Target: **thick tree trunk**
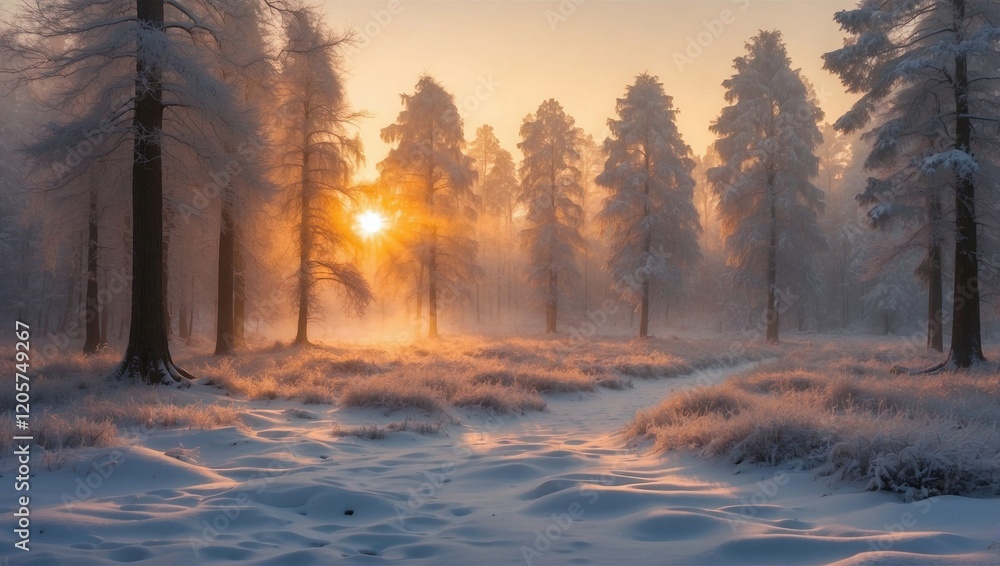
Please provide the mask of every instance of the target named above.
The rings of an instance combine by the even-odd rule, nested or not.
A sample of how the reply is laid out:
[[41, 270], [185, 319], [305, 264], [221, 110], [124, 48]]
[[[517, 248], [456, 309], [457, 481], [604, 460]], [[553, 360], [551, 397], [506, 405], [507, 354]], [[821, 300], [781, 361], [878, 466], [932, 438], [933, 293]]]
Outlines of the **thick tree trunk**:
[[[163, 194], [160, 138], [163, 118], [162, 89], [160, 85], [160, 71], [149, 61], [144, 61], [140, 52], [137, 58], [136, 98], [133, 121], [133, 130], [135, 134], [132, 174], [132, 211], [133, 229], [131, 310], [129, 338], [123, 361], [113, 376], [117, 378], [126, 376], [153, 384], [177, 381], [190, 375], [174, 366], [170, 355], [166, 329], [162, 264], [163, 258]], [[147, 29], [162, 30], [163, 24], [164, 0], [136, 0], [136, 13], [140, 26]]]
[[241, 349], [246, 347], [245, 334], [246, 292], [245, 267], [245, 258], [240, 235], [240, 229], [234, 222], [234, 298], [233, 307], [234, 329], [234, 348]]
[[179, 310], [179, 338], [185, 341], [189, 339], [189, 322], [187, 300], [186, 296], [182, 298]]
[[164, 213], [163, 254], [162, 260], [163, 298], [165, 327], [168, 335], [173, 334], [172, 323], [172, 317], [169, 305], [169, 255], [171, 235], [174, 227], [173, 222], [173, 208], [168, 203], [164, 203], [163, 209]]
[[231, 189], [227, 186], [223, 190], [223, 199], [221, 209], [218, 261], [217, 310], [216, 339], [215, 356], [232, 354], [235, 345], [234, 320], [234, 258], [235, 238], [230, 193]]
[[91, 191], [89, 202], [88, 227], [86, 298], [85, 317], [85, 339], [83, 350], [84, 354], [92, 354], [97, 352], [101, 343], [101, 334], [99, 314], [98, 287], [97, 277], [99, 248], [98, 243], [98, 194], [95, 186]]
[[[982, 350], [980, 310], [980, 294], [978, 274], [978, 251], [974, 180], [968, 174], [956, 177], [955, 202], [956, 235], [953, 318], [950, 359], [956, 367], [967, 368], [985, 359]], [[971, 154], [971, 125], [968, 100], [969, 86], [966, 55], [960, 53], [956, 58], [955, 83], [956, 117], [956, 149]], [[954, 0], [957, 22], [962, 23], [965, 17], [965, 0]]]
[[548, 286], [549, 298], [546, 304], [546, 333], [553, 334], [557, 332], [557, 315], [558, 297], [557, 293], [558, 285], [557, 276], [555, 272], [550, 272]]
[[929, 269], [927, 335], [928, 333], [927, 348], [943, 353], [943, 299], [941, 241], [939, 237], [939, 231], [942, 212], [940, 200], [937, 196], [931, 196], [929, 200], [929, 219], [931, 226], [931, 240], [928, 252]]

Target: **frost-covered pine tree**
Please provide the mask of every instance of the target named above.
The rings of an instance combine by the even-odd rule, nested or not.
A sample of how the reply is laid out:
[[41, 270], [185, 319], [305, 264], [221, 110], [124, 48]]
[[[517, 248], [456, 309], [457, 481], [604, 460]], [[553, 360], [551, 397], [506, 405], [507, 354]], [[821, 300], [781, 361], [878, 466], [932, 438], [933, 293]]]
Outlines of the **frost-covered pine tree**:
[[667, 95], [657, 77], [642, 73], [626, 90], [625, 96], [617, 100], [618, 119], [608, 119], [608, 125], [612, 135], [603, 142], [607, 160], [597, 182], [611, 192], [597, 216], [604, 232], [610, 232], [612, 241], [607, 267], [612, 276], [612, 286], [622, 294], [622, 298], [640, 311], [639, 338], [648, 336], [650, 295], [653, 290], [665, 295], [680, 288], [689, 272], [700, 258], [698, 235], [701, 229], [693, 198], [694, 180], [691, 175], [695, 165], [676, 125], [672, 97]]
[[480, 321], [481, 303], [486, 303], [489, 314], [495, 312], [499, 319], [504, 286], [505, 275], [509, 286], [512, 259], [510, 255], [509, 245], [513, 232], [513, 210], [518, 189], [515, 164], [510, 153], [501, 146], [492, 126], [484, 125], [477, 129], [476, 136], [470, 146], [470, 155], [475, 159], [478, 177], [475, 190], [480, 202], [480, 212], [477, 230], [482, 262], [490, 276], [484, 293], [480, 293], [477, 284], [477, 322]]
[[[245, 278], [248, 235], [253, 233], [247, 226], [274, 193], [273, 185], [268, 182], [263, 158], [264, 115], [270, 102], [268, 95], [274, 84], [274, 71], [267, 45], [265, 0], [246, 0], [236, 3], [224, 3], [211, 13], [219, 39], [219, 55], [216, 66], [218, 77], [232, 91], [239, 102], [253, 138], [252, 143], [246, 139], [246, 132], [219, 131], [220, 158], [211, 167], [219, 184], [219, 249], [217, 266], [216, 321], [216, 355], [225, 355], [244, 345], [243, 333], [247, 287]], [[217, 171], [227, 171], [221, 176]]]
[[579, 155], [576, 165], [580, 171], [580, 181], [582, 189], [581, 207], [583, 211], [583, 223], [580, 231], [584, 241], [584, 248], [581, 259], [582, 267], [583, 313], [589, 312], [593, 289], [610, 289], [610, 280], [606, 280], [607, 274], [602, 268], [608, 253], [607, 244], [600, 236], [600, 227], [595, 218], [601, 207], [607, 191], [595, 181], [603, 170], [605, 157], [602, 147], [594, 139], [592, 134], [581, 132], [580, 141], [577, 148]]
[[[43, 90], [51, 107], [65, 109], [65, 116], [45, 132], [35, 149], [48, 151], [54, 160], [61, 147], [63, 161], [78, 171], [79, 164], [102, 156], [100, 150], [75, 163], [66, 158], [66, 148], [79, 148], [92, 141], [97, 132], [113, 146], [131, 146], [131, 205], [132, 209], [131, 314], [129, 337], [123, 360], [112, 376], [133, 378], [150, 383], [176, 382], [191, 376], [174, 364], [168, 347], [163, 270], [164, 196], [163, 169], [164, 147], [174, 143], [197, 145], [206, 130], [178, 118], [180, 108], [189, 114], [195, 111], [206, 124], [236, 126], [240, 121], [231, 92], [209, 71], [214, 57], [213, 31], [201, 15], [212, 8], [199, 1], [159, 0], [42, 0], [25, 4], [5, 38], [5, 45], [18, 55], [14, 59], [23, 80], [52, 84], [68, 77], [101, 78], [101, 91], [94, 97], [85, 80], [68, 89]], [[74, 170], [65, 170], [63, 178], [72, 179]]]
[[398, 272], [416, 278], [414, 289], [417, 299], [417, 319], [422, 316], [422, 298], [425, 293], [428, 301], [428, 336], [437, 338], [440, 298], [453, 306], [470, 297], [472, 285], [480, 275], [477, 259], [477, 243], [472, 236], [476, 213], [477, 199], [472, 190], [477, 176], [473, 158], [464, 153], [465, 144], [463, 124], [452, 95], [431, 77], [425, 75], [418, 80], [415, 93], [400, 95], [404, 107], [395, 122], [381, 131], [383, 141], [395, 145], [378, 167], [385, 181], [398, 187], [403, 220], [398, 224], [405, 233], [401, 237], [403, 251], [398, 264]]
[[319, 300], [318, 286], [325, 283], [335, 285], [349, 311], [362, 315], [372, 298], [369, 285], [353, 260], [351, 250], [360, 248], [347, 213], [347, 204], [356, 194], [350, 182], [355, 167], [363, 158], [360, 139], [349, 135], [345, 127], [352, 115], [348, 107], [343, 83], [337, 67], [337, 40], [322, 22], [319, 13], [309, 9], [301, 9], [291, 14], [286, 24], [287, 54], [279, 79], [281, 87], [280, 122], [282, 126], [280, 168], [289, 199], [286, 209], [292, 212], [297, 231], [298, 257], [296, 300], [298, 315], [295, 345], [307, 345], [310, 312]]
[[535, 114], [525, 118], [520, 129], [522, 140], [518, 145], [524, 156], [521, 166], [521, 190], [518, 200], [526, 209], [525, 226], [521, 234], [521, 241], [528, 254], [528, 282], [535, 290], [545, 307], [546, 333], [556, 333], [559, 296], [567, 290], [574, 288], [580, 278], [576, 263], [577, 255], [583, 250], [583, 239], [580, 233], [583, 210], [580, 204], [583, 190], [580, 181], [580, 170], [574, 165], [579, 158], [577, 149], [580, 133], [573, 118], [568, 116], [556, 100], [550, 99], [541, 104]]
[[[906, 225], [924, 244], [926, 251], [921, 267], [930, 281], [929, 326], [944, 321], [932, 298], [940, 295], [940, 273], [942, 231], [953, 232], [955, 245], [951, 345], [947, 360], [930, 370], [950, 366], [964, 368], [983, 360], [980, 320], [980, 238], [984, 208], [982, 191], [997, 174], [997, 124], [1000, 119], [1000, 75], [1000, 4], [991, 0], [862, 0], [855, 9], [838, 12], [834, 18], [850, 36], [842, 48], [824, 55], [825, 68], [839, 75], [849, 92], [862, 95], [852, 108], [834, 124], [840, 131], [849, 132], [870, 128], [864, 136], [873, 146], [864, 166], [875, 174], [859, 198], [867, 207], [872, 226]], [[900, 254], [913, 238], [905, 238], [895, 252]], [[954, 210], [944, 205], [953, 198]]]
[[715, 144], [723, 164], [709, 171], [709, 178], [719, 197], [718, 209], [734, 285], [747, 292], [752, 304], [760, 305], [753, 298], [765, 293], [766, 340], [776, 342], [779, 336], [779, 314], [792, 305], [779, 303], [780, 290], [790, 290], [790, 297], [800, 296], [820, 286], [814, 254], [826, 248], [824, 237], [817, 224], [817, 216], [824, 208], [824, 194], [811, 182], [818, 172], [817, 146], [823, 141], [817, 123], [824, 117], [799, 71], [793, 69], [779, 31], [762, 31], [746, 44], [747, 54], [734, 60], [735, 75], [723, 82], [729, 104], [710, 127], [719, 137]]

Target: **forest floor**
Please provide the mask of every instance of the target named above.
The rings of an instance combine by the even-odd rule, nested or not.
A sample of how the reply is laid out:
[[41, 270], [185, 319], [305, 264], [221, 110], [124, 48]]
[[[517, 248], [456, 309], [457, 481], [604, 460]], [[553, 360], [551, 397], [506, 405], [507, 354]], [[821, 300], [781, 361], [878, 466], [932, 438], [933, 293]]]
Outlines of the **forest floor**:
[[[182, 389], [107, 383], [100, 376], [117, 361], [115, 353], [50, 362], [32, 376], [33, 408], [31, 478], [31, 553], [4, 546], [10, 564], [224, 563], [275, 564], [379, 563], [404, 559], [429, 564], [708, 564], [869, 564], [873, 563], [990, 564], [1000, 563], [1000, 506], [997, 501], [999, 379], [995, 364], [971, 373], [913, 377], [891, 376], [888, 367], [934, 360], [903, 338], [792, 337], [777, 347], [748, 347], [735, 340], [658, 338], [644, 341], [622, 339], [462, 338], [410, 344], [332, 345], [303, 350], [277, 345], [221, 360], [195, 349], [179, 349], [175, 359], [201, 378]], [[8, 445], [1, 473], [12, 482], [17, 463]], [[5, 488], [0, 504], [15, 510], [19, 493]], [[2, 409], [10, 412], [14, 398], [4, 395]]]

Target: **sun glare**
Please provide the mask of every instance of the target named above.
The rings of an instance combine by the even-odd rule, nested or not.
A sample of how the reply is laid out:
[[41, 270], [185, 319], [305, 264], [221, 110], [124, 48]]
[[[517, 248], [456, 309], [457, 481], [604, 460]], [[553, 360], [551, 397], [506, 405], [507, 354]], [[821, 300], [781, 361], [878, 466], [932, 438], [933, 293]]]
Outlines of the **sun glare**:
[[360, 232], [363, 236], [372, 236], [378, 233], [384, 228], [385, 222], [384, 218], [380, 213], [373, 211], [366, 211], [358, 215], [358, 225]]

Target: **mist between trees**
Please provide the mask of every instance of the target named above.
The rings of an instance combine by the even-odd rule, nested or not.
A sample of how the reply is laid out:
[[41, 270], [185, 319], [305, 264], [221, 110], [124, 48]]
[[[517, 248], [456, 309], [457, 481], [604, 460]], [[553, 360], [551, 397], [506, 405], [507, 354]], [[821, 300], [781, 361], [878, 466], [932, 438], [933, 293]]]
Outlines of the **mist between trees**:
[[[909, 334], [926, 327], [929, 347], [948, 354], [941, 366], [965, 367], [982, 360], [983, 333], [995, 332], [997, 159], [999, 7], [983, 0], [864, 2], [834, 16], [849, 40], [822, 59], [858, 101], [843, 117], [828, 117], [812, 84], [789, 58], [780, 30], [763, 31], [748, 40], [723, 84], [727, 100], [712, 123], [715, 143], [692, 151], [678, 127], [670, 83], [650, 73], [638, 74], [617, 100], [607, 100], [609, 138], [595, 141], [557, 100], [545, 97], [522, 121], [518, 140], [499, 140], [491, 124], [466, 125], [464, 118], [506, 86], [482, 73], [472, 94], [460, 101], [434, 76], [419, 76], [380, 138], [391, 147], [373, 181], [358, 178], [366, 154], [355, 124], [366, 112], [351, 105], [343, 77], [371, 71], [353, 66], [352, 59], [404, 14], [402, 3], [390, 2], [358, 30], [332, 30], [317, 10], [284, 0], [232, 2], [140, 0], [46, 0], [23, 8], [3, 28], [0, 168], [4, 310], [55, 346], [45, 353], [120, 347], [126, 352], [115, 375], [159, 384], [191, 377], [171, 361], [169, 344], [214, 345], [218, 356], [281, 339], [306, 347], [313, 337], [403, 341], [450, 332], [636, 333], [639, 337], [697, 328], [720, 332], [747, 329], [773, 343], [784, 333], [834, 330]], [[569, 2], [550, 23], [554, 28], [572, 16], [581, 2]]]

